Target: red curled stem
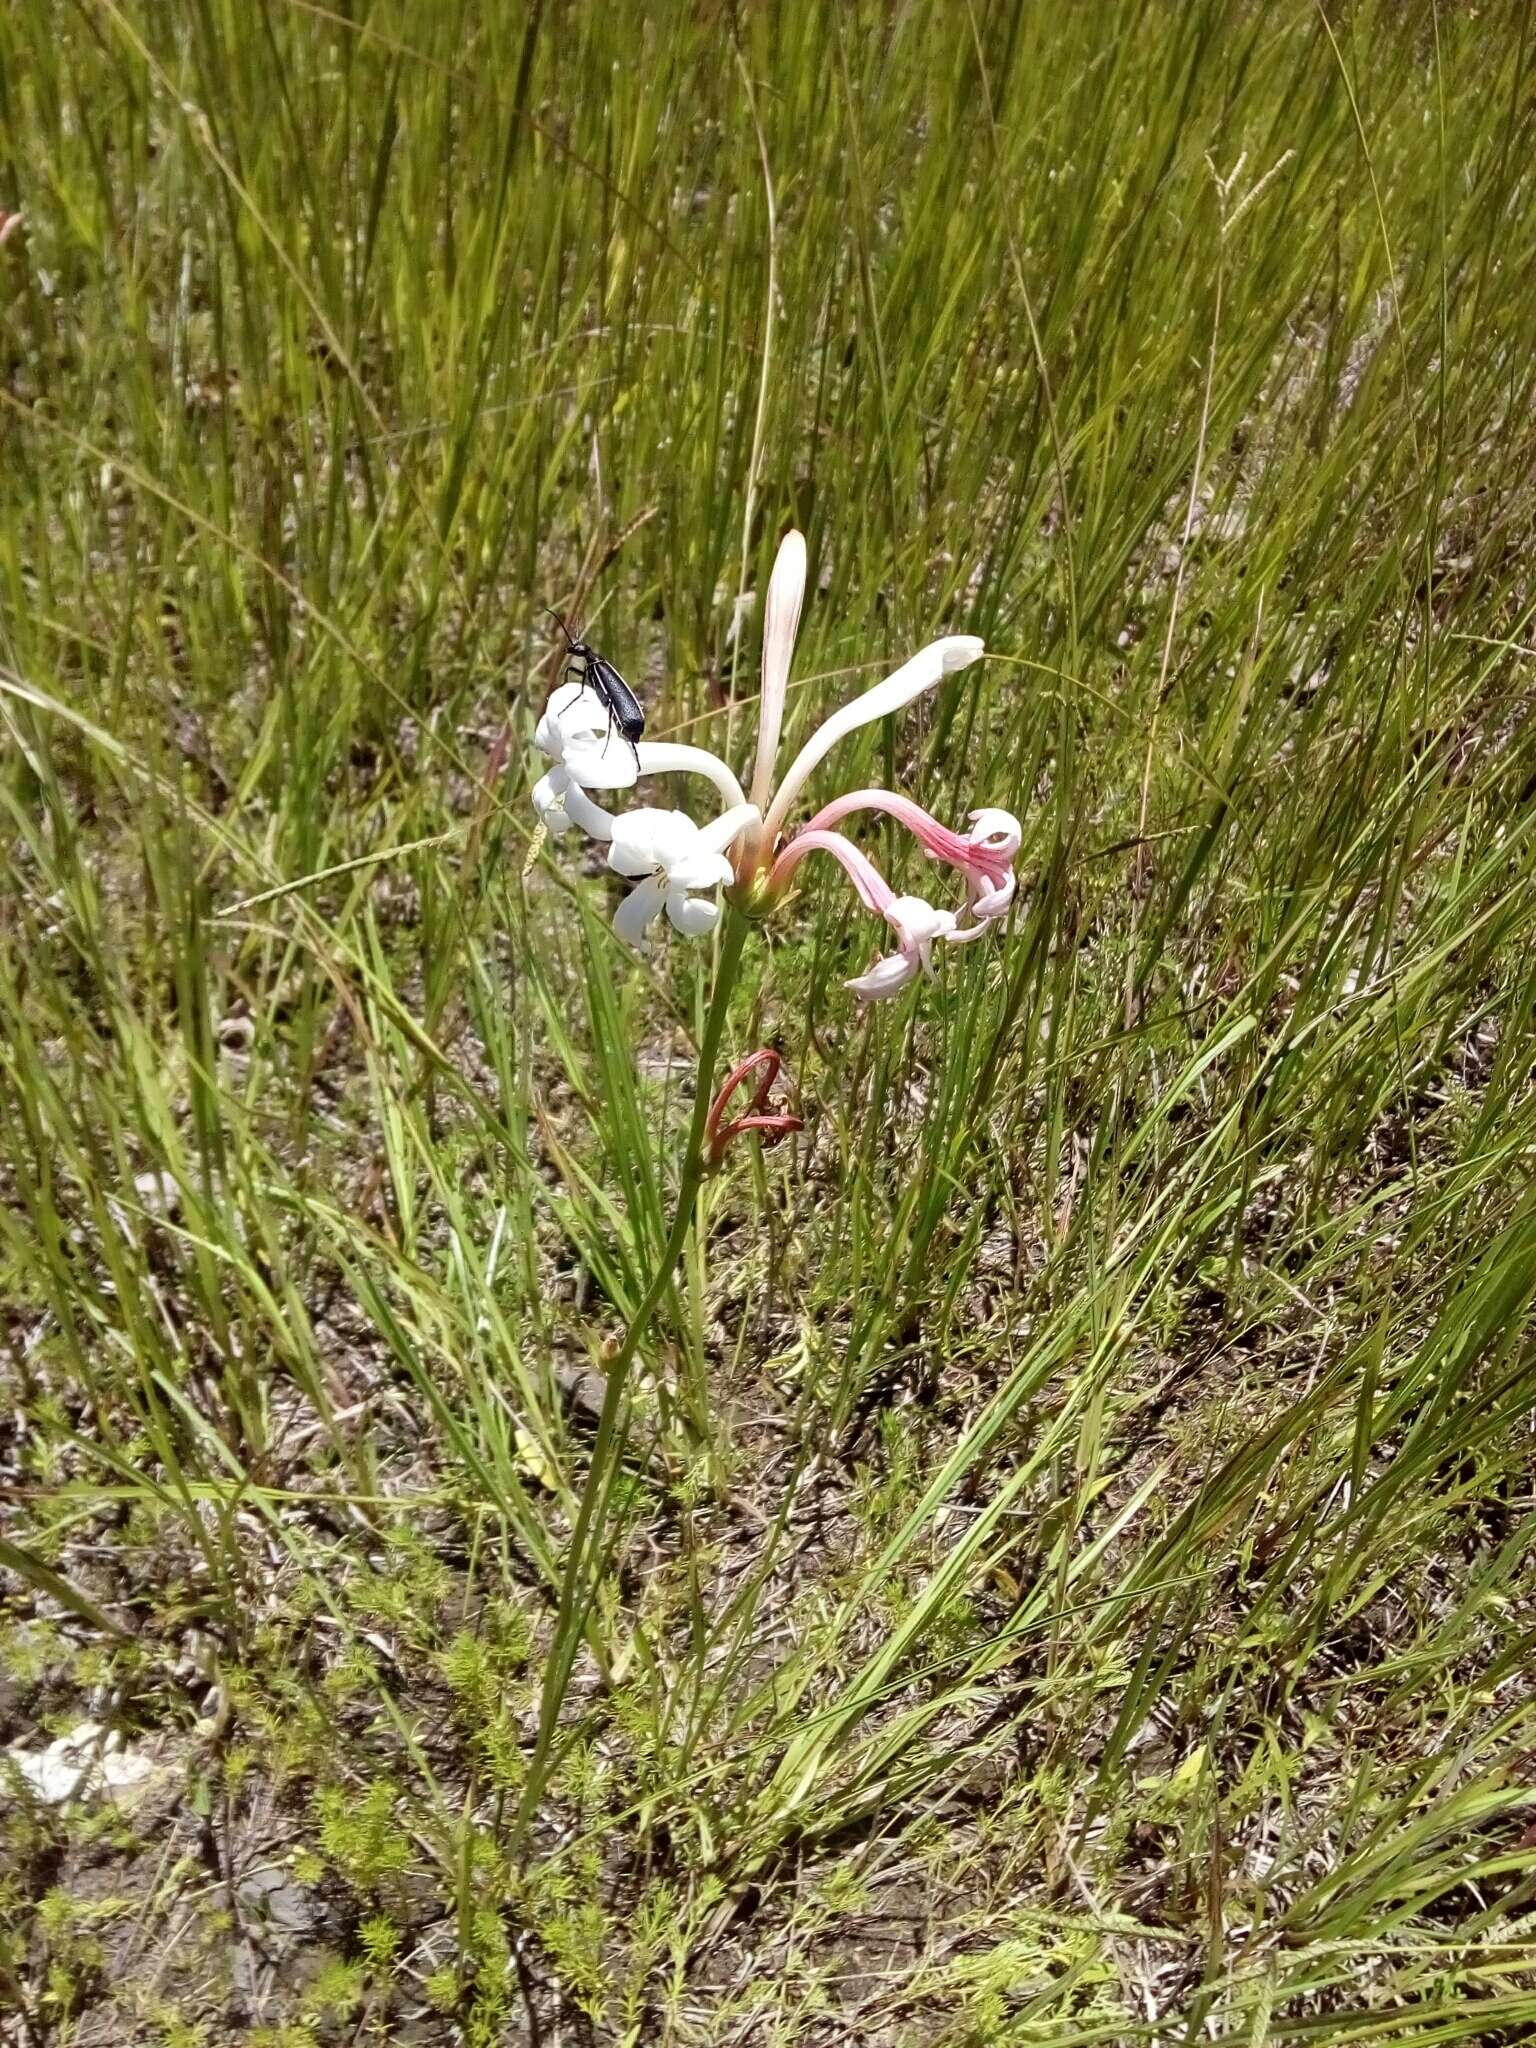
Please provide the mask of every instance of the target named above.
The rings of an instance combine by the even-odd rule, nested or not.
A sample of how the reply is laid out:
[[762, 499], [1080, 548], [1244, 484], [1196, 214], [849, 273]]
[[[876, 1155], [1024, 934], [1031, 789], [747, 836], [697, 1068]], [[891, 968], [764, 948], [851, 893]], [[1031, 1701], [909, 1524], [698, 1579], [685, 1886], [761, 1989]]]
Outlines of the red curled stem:
[[[792, 1113], [767, 1110], [767, 1099], [782, 1066], [780, 1054], [766, 1047], [755, 1052], [733, 1069], [716, 1095], [706, 1118], [704, 1152], [707, 1166], [717, 1167], [730, 1140], [749, 1131], [756, 1131], [765, 1145], [803, 1128], [803, 1120]], [[754, 1073], [757, 1078], [746, 1110], [727, 1122], [722, 1120], [731, 1100]]]

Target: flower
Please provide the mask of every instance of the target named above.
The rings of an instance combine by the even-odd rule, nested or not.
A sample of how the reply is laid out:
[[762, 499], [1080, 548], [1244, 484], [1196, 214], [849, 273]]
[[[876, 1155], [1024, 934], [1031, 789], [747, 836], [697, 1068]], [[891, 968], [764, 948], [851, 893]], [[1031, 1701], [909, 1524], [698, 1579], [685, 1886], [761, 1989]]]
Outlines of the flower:
[[[534, 788], [534, 805], [550, 830], [563, 833], [573, 822], [609, 846], [609, 866], [639, 883], [614, 916], [616, 931], [644, 951], [648, 932], [664, 909], [676, 929], [701, 937], [718, 921], [718, 903], [703, 893], [727, 885], [742, 908], [765, 911], [780, 899], [799, 860], [812, 850], [830, 851], [842, 864], [866, 908], [892, 925], [899, 949], [847, 985], [866, 1000], [893, 994], [922, 971], [931, 974], [933, 943], [974, 941], [1007, 912], [1016, 888], [1013, 863], [1023, 839], [1018, 819], [995, 807], [973, 811], [969, 833], [956, 833], [906, 796], [877, 789], [857, 790], [826, 805], [798, 835], [782, 840], [790, 809], [808, 779], [837, 742], [859, 727], [890, 716], [980, 658], [985, 644], [974, 635], [942, 635], [822, 722], [797, 753], [775, 792], [772, 782], [807, 575], [805, 539], [792, 530], [780, 545], [765, 600], [759, 727], [749, 802], [729, 765], [707, 749], [662, 742], [614, 743], [607, 705], [586, 685], [551, 698], [535, 737], [553, 765]], [[832, 827], [861, 808], [881, 810], [914, 832], [932, 858], [958, 870], [965, 892], [960, 912], [937, 909], [918, 896], [897, 897], [859, 849]], [[727, 808], [702, 829], [683, 812], [646, 807], [615, 818], [586, 792], [630, 787], [643, 774], [701, 774], [713, 783]]]
[[[932, 858], [959, 869], [964, 879], [969, 924], [958, 925], [950, 936], [963, 942], [981, 935], [989, 923], [1007, 914], [1016, 887], [1012, 864], [1022, 842], [1022, 827], [1011, 813], [994, 807], [971, 812], [972, 830], [965, 836], [948, 829], [916, 802], [896, 793], [874, 788], [853, 791], [825, 806], [813, 818], [805, 831], [827, 831], [858, 810], [877, 810], [891, 816], [911, 830]], [[786, 847], [770, 875], [770, 889], [790, 850]], [[804, 836], [803, 832], [790, 842], [791, 848]]]
[[898, 952], [880, 958], [864, 975], [845, 981], [845, 987], [864, 1000], [881, 1000], [895, 995], [921, 971], [933, 979], [932, 947], [939, 938], [953, 940], [958, 936], [955, 913], [936, 908], [921, 897], [905, 895], [893, 898], [884, 908], [884, 915], [898, 938]]
[[[758, 741], [750, 797], [763, 816], [755, 830], [744, 831], [734, 851], [738, 884], [745, 897], [756, 877], [770, 866], [790, 808], [809, 775], [839, 740], [863, 725], [889, 716], [982, 656], [985, 643], [973, 635], [947, 635], [928, 644], [889, 677], [865, 691], [827, 718], [800, 750], [774, 794], [771, 787], [807, 573], [804, 536], [792, 529], [781, 543], [770, 580], [765, 609]], [[697, 748], [688, 752], [715, 761]]]
[[798, 833], [776, 860], [772, 880], [775, 887], [783, 888], [796, 865], [811, 851], [827, 851], [843, 866], [865, 908], [885, 918], [897, 936], [898, 952], [880, 958], [864, 975], [848, 980], [844, 985], [863, 1000], [881, 1000], [895, 995], [921, 972], [934, 977], [932, 948], [939, 939], [957, 943], [975, 934], [959, 927], [956, 915], [913, 895], [896, 895], [862, 851], [841, 834], [818, 827]]
[[1006, 915], [1016, 890], [1016, 876], [1013, 865], [1022, 844], [1022, 825], [1012, 813], [994, 806], [971, 811], [972, 829], [967, 839], [973, 854], [967, 872], [967, 905], [978, 926]]
[[672, 925], [687, 936], [700, 937], [712, 930], [719, 917], [719, 902], [703, 894], [733, 880], [734, 872], [722, 849], [745, 825], [756, 819], [755, 807], [742, 804], [702, 829], [683, 811], [640, 806], [612, 821], [609, 867], [639, 884], [620, 905], [613, 922], [618, 935], [642, 953], [649, 949], [648, 929], [664, 911]]
[[615, 747], [610, 710], [597, 693], [582, 685], [574, 690], [566, 686], [551, 696], [534, 735], [537, 746], [554, 764], [533, 789], [533, 802], [542, 824], [559, 836], [576, 823], [597, 839], [610, 839], [612, 821], [607, 813], [587, 799], [585, 791], [593, 788], [606, 790], [632, 787], [640, 772], [636, 752], [620, 737]]
[[534, 734], [537, 746], [555, 764], [535, 785], [531, 797], [542, 824], [559, 836], [574, 823], [600, 842], [612, 840], [614, 816], [587, 796], [589, 790], [631, 788], [642, 774], [685, 772], [700, 773], [712, 781], [730, 807], [744, 803], [741, 786], [727, 764], [705, 749], [669, 743], [641, 742], [633, 744], [614, 734], [610, 710], [598, 693], [584, 684], [573, 690], [567, 686], [552, 694]]

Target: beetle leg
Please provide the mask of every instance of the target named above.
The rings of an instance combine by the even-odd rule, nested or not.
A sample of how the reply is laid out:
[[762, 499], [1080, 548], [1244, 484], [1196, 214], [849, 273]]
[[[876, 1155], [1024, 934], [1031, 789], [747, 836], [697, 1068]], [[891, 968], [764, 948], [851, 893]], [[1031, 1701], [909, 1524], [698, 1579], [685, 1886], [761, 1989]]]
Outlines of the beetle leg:
[[[576, 683], [566, 706], [561, 708], [569, 708], [589, 686], [589, 679], [586, 669], [581, 669], [580, 680]], [[563, 680], [569, 680], [575, 663], [568, 663], [564, 672]]]

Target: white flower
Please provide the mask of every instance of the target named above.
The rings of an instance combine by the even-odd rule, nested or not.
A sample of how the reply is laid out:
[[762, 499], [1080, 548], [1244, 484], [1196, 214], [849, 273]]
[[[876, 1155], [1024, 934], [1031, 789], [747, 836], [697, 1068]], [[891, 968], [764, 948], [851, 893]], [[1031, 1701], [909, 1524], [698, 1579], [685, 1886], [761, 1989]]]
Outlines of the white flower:
[[531, 798], [542, 823], [557, 836], [575, 824], [599, 841], [610, 841], [613, 833], [613, 815], [584, 794], [589, 789], [628, 789], [643, 775], [678, 772], [701, 774], [713, 783], [728, 805], [743, 804], [741, 787], [729, 766], [709, 751], [685, 745], [642, 741], [634, 746], [612, 727], [608, 709], [596, 692], [583, 686], [573, 692], [569, 686], [552, 695], [536, 730], [536, 743], [554, 765], [535, 785]]
[[741, 803], [702, 829], [682, 811], [640, 807], [612, 820], [609, 866], [616, 872], [639, 882], [615, 914], [614, 927], [619, 936], [641, 953], [649, 949], [648, 929], [664, 911], [674, 927], [688, 937], [700, 937], [712, 930], [719, 918], [719, 904], [711, 892], [735, 878], [724, 850], [744, 827], [757, 823], [756, 807]]
[[952, 939], [956, 933], [955, 914], [936, 908], [918, 896], [896, 896], [886, 905], [883, 913], [897, 935], [899, 951], [881, 958], [863, 975], [847, 981], [844, 985], [864, 1000], [881, 1000], [895, 995], [921, 972], [933, 977], [932, 947], [938, 939]]
[[563, 834], [574, 823], [599, 840], [611, 837], [610, 815], [584, 797], [584, 790], [632, 788], [641, 772], [634, 748], [613, 727], [608, 707], [596, 692], [585, 687], [564, 687], [552, 694], [536, 730], [536, 743], [553, 765], [533, 789], [533, 803], [542, 823], [555, 835]]

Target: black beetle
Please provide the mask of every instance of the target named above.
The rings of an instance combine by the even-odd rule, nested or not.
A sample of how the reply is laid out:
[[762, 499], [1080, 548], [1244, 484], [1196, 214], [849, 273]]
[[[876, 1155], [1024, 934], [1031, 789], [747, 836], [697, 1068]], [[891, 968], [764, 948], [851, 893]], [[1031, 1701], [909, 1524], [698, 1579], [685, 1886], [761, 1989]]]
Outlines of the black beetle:
[[608, 709], [611, 731], [615, 726], [638, 758], [637, 744], [645, 730], [645, 712], [638, 699], [618, 670], [584, 640], [575, 639], [560, 614], [546, 607], [559, 624], [567, 642], [567, 675], [573, 666], [579, 667], [582, 676], [576, 690], [590, 687]]

